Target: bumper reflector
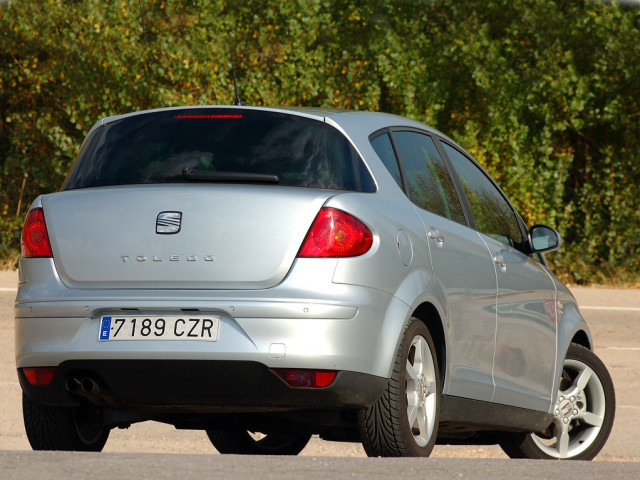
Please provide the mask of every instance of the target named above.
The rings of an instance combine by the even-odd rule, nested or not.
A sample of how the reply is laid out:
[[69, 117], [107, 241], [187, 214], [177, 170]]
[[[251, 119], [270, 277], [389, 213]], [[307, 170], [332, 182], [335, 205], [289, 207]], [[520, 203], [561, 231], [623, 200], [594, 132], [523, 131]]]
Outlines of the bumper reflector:
[[49, 385], [56, 371], [56, 367], [31, 367], [27, 368], [23, 368], [23, 372], [28, 382], [33, 385]]
[[333, 381], [337, 373], [334, 371], [320, 371], [304, 369], [274, 369], [275, 373], [279, 375], [288, 385], [294, 388], [323, 388], [329, 386]]

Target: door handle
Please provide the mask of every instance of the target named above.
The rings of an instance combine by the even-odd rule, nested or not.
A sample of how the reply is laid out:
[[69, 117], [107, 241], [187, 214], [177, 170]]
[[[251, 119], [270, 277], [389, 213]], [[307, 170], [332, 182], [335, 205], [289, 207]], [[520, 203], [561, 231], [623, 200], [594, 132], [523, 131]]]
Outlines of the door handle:
[[444, 236], [440, 231], [436, 230], [429, 230], [427, 234], [428, 238], [434, 240], [435, 240], [436, 246], [440, 248], [444, 246]]
[[505, 259], [504, 258], [501, 254], [496, 254], [493, 258], [494, 263], [499, 266], [502, 272], [506, 272], [507, 268], [507, 264]]

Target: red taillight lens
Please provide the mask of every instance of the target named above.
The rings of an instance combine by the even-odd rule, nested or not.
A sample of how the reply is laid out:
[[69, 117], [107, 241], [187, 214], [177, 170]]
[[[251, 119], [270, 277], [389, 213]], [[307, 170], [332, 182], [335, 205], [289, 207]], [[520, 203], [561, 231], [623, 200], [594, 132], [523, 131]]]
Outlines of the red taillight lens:
[[371, 231], [360, 221], [354, 217], [340, 210], [325, 207], [321, 209], [309, 231], [297, 257], [346, 257], [362, 255], [369, 250], [373, 242]]
[[21, 252], [23, 257], [27, 258], [40, 257], [52, 257], [52, 253], [42, 208], [34, 208], [28, 214], [22, 231]]
[[28, 368], [24, 368], [23, 372], [28, 382], [33, 385], [49, 385], [56, 371], [56, 367], [32, 367]]
[[323, 388], [328, 386], [332, 383], [336, 376], [337, 372], [333, 371], [319, 371], [303, 369], [274, 369], [275, 373], [279, 375], [289, 386], [296, 388]]

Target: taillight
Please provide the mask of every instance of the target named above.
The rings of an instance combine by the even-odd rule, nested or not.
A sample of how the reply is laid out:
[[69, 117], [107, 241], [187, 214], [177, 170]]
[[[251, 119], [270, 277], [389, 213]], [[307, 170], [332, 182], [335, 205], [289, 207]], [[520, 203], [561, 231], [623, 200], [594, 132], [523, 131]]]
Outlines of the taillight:
[[296, 388], [323, 388], [328, 386], [332, 383], [336, 376], [337, 372], [332, 371], [301, 369], [282, 369], [278, 368], [273, 370], [290, 386]]
[[298, 254], [298, 257], [348, 257], [362, 255], [369, 250], [373, 242], [371, 231], [359, 220], [343, 211], [326, 207], [321, 209], [309, 231]]
[[22, 231], [21, 252], [23, 257], [27, 258], [40, 257], [52, 257], [52, 253], [42, 208], [34, 208], [28, 214]]

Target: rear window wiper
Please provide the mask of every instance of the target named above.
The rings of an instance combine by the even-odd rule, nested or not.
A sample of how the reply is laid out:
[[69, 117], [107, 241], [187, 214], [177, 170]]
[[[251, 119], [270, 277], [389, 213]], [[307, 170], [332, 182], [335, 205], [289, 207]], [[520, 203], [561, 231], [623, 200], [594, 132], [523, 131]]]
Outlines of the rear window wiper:
[[265, 174], [245, 172], [225, 172], [200, 170], [190, 167], [183, 167], [182, 172], [182, 177], [187, 180], [191, 181], [214, 182], [245, 183], [252, 183], [275, 184], [279, 184], [279, 176], [274, 174]]

